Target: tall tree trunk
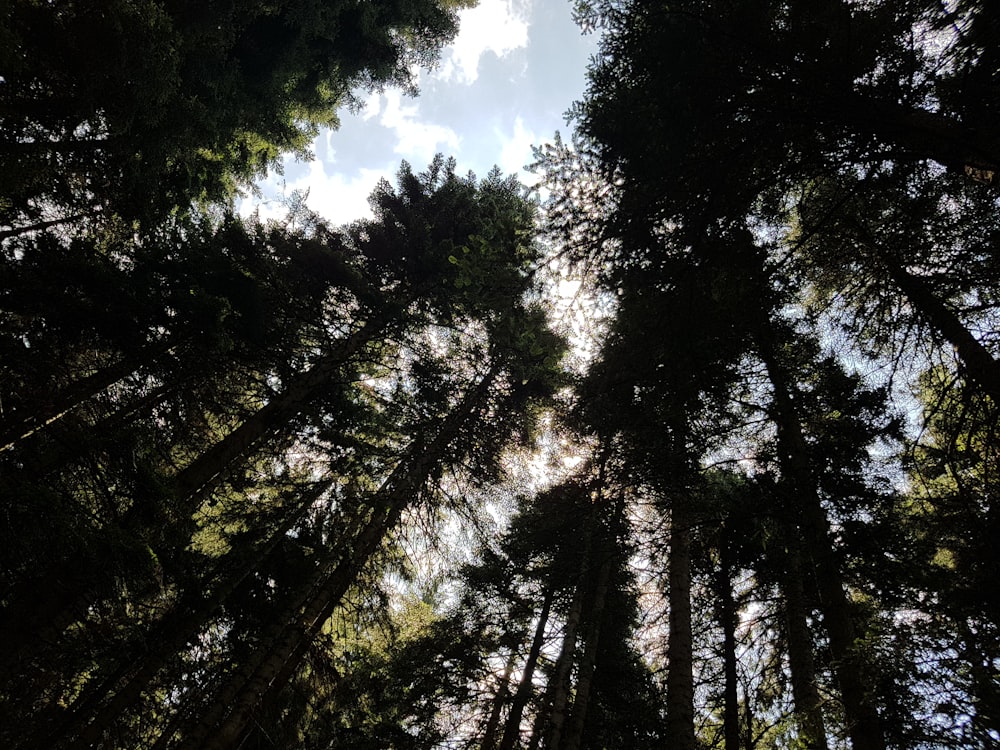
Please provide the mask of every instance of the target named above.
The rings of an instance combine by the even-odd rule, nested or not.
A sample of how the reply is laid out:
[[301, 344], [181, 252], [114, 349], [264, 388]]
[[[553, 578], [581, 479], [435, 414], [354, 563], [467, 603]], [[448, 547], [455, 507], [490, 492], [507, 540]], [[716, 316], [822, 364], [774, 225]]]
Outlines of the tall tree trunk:
[[731, 559], [732, 555], [728, 539], [731, 533], [728, 526], [723, 525], [720, 535], [720, 562], [716, 577], [716, 593], [720, 606], [719, 614], [723, 635], [724, 697], [724, 736], [725, 750], [740, 750], [739, 704], [736, 641], [737, 609], [732, 590], [733, 565]]
[[808, 750], [827, 750], [826, 728], [821, 705], [822, 701], [817, 687], [812, 634], [808, 625], [803, 579], [803, 567], [799, 539], [794, 535], [786, 540], [788, 550], [779, 561], [781, 568], [780, 585], [784, 603], [784, 615], [788, 644], [788, 655], [794, 704], [798, 720], [800, 737]]
[[588, 624], [585, 640], [586, 645], [579, 669], [569, 728], [563, 746], [553, 750], [578, 750], [581, 746], [598, 655], [599, 641], [604, 614], [613, 559], [604, 550], [605, 557], [600, 566], [590, 606], [587, 615]]
[[295, 504], [295, 508], [271, 534], [263, 545], [250, 551], [235, 550], [229, 554], [237, 560], [233, 569], [205, 595], [189, 603], [180, 602], [175, 610], [160, 622], [144, 641], [152, 646], [140, 655], [123, 664], [97, 686], [84, 692], [72, 706], [66, 720], [54, 731], [49, 730], [44, 747], [64, 747], [68, 750], [85, 750], [96, 745], [102, 736], [127, 709], [138, 706], [141, 695], [161, 669], [187, 644], [193, 640], [215, 612], [247, 577], [253, 573], [285, 537], [287, 533], [302, 517], [303, 513], [328, 491], [333, 484], [332, 478], [314, 484]]
[[524, 711], [534, 692], [533, 683], [534, 672], [544, 643], [545, 631], [555, 591], [554, 586], [550, 584], [546, 590], [527, 659], [522, 671], [522, 676], [507, 716], [499, 750], [512, 750], [518, 744], [521, 734], [520, 726]]
[[[378, 337], [394, 318], [391, 308], [370, 318], [362, 327], [342, 340], [310, 369], [293, 380], [285, 391], [267, 404], [178, 474], [174, 481], [176, 499], [187, 514], [194, 514], [201, 499], [238, 462], [246, 459], [261, 441], [283, 427], [321, 391], [340, 367], [365, 345]], [[38, 622], [51, 641], [79, 618], [100, 596], [99, 591], [107, 570], [91, 570], [87, 565], [62, 566], [51, 572], [52, 585], [32, 587], [28, 600], [32, 614], [29, 621], [20, 615], [13, 624], [0, 623], [0, 632], [9, 630], [17, 649], [9, 649], [2, 663], [4, 671], [14, 668], [42, 643], [37, 628], [28, 626], [28, 622]], [[74, 399], [89, 398], [95, 388], [99, 391], [135, 370], [136, 361], [128, 360], [94, 375], [69, 389], [60, 402], [64, 406]], [[140, 504], [134, 504], [119, 523], [123, 533], [135, 532], [140, 523]], [[177, 344], [165, 342], [150, 349], [151, 356], [160, 356]], [[18, 433], [23, 424], [10, 425], [11, 434]], [[29, 435], [44, 425], [38, 425], [23, 436]], [[42, 602], [37, 602], [38, 592], [42, 592]], [[69, 406], [52, 419], [68, 412]]]
[[199, 500], [217, 484], [238, 460], [246, 459], [260, 442], [286, 425], [288, 421], [302, 411], [330, 382], [331, 377], [343, 366], [348, 359], [383, 332], [393, 317], [389, 312], [383, 312], [372, 317], [360, 328], [339, 342], [307, 371], [294, 378], [283, 391], [180, 472], [175, 479], [175, 494], [187, 513], [197, 510]]
[[189, 729], [180, 747], [184, 750], [225, 750], [237, 746], [256, 708], [267, 696], [283, 687], [278, 675], [289, 676], [305, 652], [303, 646], [313, 639], [338, 606], [342, 598], [397, 523], [402, 514], [418, 497], [422, 486], [433, 472], [445, 451], [479, 410], [499, 371], [492, 369], [461, 401], [446, 418], [435, 436], [429, 441], [417, 440], [371, 499], [372, 515], [350, 548], [333, 550], [322, 560], [318, 560], [314, 573], [298, 587], [285, 608], [286, 616], [276, 620], [261, 638], [262, 647], [232, 674], [230, 678], [217, 692], [198, 722]]
[[[941, 113], [903, 105], [883, 99], [878, 100], [856, 94], [843, 98], [832, 98], [827, 109], [835, 119], [849, 121], [908, 150], [918, 159], [930, 159], [953, 170], [961, 172], [979, 181], [993, 182], [1000, 177], [1000, 142], [993, 128], [978, 130]], [[980, 171], [971, 173], [969, 167]]]
[[878, 261], [885, 269], [891, 279], [905, 296], [916, 312], [941, 336], [952, 345], [964, 365], [967, 376], [987, 394], [996, 404], [1000, 404], [1000, 364], [989, 351], [964, 325], [955, 313], [937, 297], [923, 280], [911, 274], [897, 261], [884, 257], [880, 252]]
[[19, 410], [0, 421], [0, 452], [11, 449], [19, 442], [61, 419], [82, 403], [106, 390], [143, 366], [154, 364], [158, 359], [184, 342], [170, 336], [167, 340], [150, 344], [134, 355], [125, 357], [120, 361], [68, 385], [50, 397], [44, 405], [36, 406], [30, 414], [20, 415]]
[[671, 746], [681, 750], [695, 750], [694, 717], [693, 645], [691, 605], [691, 546], [690, 535], [692, 522], [689, 498], [678, 494], [672, 503], [669, 557], [669, 579], [668, 584], [669, 622], [667, 694], [667, 733]]
[[[570, 688], [569, 682], [576, 649], [577, 633], [581, 621], [586, 567], [576, 585], [572, 603], [565, 623], [561, 649], [554, 668], [552, 699], [546, 747], [555, 750], [560, 747], [563, 729], [565, 725]], [[583, 559], [585, 567], [589, 562], [589, 538], [586, 545], [587, 549]]]
[[807, 447], [793, 399], [789, 376], [776, 355], [769, 322], [765, 322], [767, 327], [757, 332], [758, 349], [773, 387], [774, 413], [779, 449], [779, 462], [796, 503], [794, 508], [801, 528], [803, 544], [811, 552], [811, 561], [815, 565], [823, 619], [829, 637], [835, 672], [842, 696], [846, 721], [854, 750], [884, 750], [885, 744], [877, 710], [869, 690], [865, 664], [856, 647], [856, 632], [847, 596], [829, 533], [829, 523], [818, 494], [818, 486], [810, 464]]
[[39, 232], [54, 227], [75, 222], [88, 217], [91, 213], [78, 213], [56, 219], [37, 221], [33, 224], [16, 227], [8, 229], [0, 230], [0, 242], [9, 238], [33, 232]]
[[510, 695], [510, 678], [513, 672], [518, 649], [514, 649], [508, 658], [495, 695], [491, 703], [491, 712], [483, 732], [483, 738], [481, 744], [481, 750], [495, 750], [497, 742], [497, 734], [503, 709]]

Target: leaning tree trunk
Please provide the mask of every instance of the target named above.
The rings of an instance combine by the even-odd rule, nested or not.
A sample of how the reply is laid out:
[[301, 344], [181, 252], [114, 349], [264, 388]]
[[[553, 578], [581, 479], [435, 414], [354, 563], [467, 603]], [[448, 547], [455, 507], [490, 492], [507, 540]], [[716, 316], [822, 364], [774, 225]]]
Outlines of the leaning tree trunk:
[[900, 263], [879, 253], [879, 262], [916, 312], [942, 337], [952, 346], [964, 366], [966, 375], [990, 397], [996, 404], [1000, 404], [1000, 364], [989, 351], [964, 325], [955, 313], [934, 294], [924, 281], [906, 271]]
[[[196, 511], [202, 497], [237, 464], [249, 458], [256, 446], [263, 440], [281, 429], [319, 394], [339, 368], [365, 345], [382, 333], [393, 318], [391, 312], [384, 312], [371, 318], [359, 329], [343, 340], [308, 370], [294, 379], [285, 390], [178, 474], [174, 481], [174, 495], [183, 515], [190, 516]], [[42, 587], [44, 610], [34, 606], [35, 611], [52, 613], [44, 621], [45, 632], [56, 638], [99, 598], [106, 571], [93, 571], [84, 566], [54, 570], [51, 577], [70, 592], [71, 606], [66, 606], [65, 596], [49, 596], [43, 592], [59, 592], [61, 587]], [[18, 622], [10, 625], [17, 638], [19, 652], [33, 652], [40, 641], [36, 633], [30, 632]], [[140, 504], [134, 503], [119, 524], [123, 533], [135, 533], [140, 523]]]
[[145, 366], [151, 365], [187, 340], [191, 336], [173, 337], [148, 345], [138, 352], [70, 384], [50, 396], [44, 405], [38, 405], [28, 414], [21, 414], [19, 410], [0, 421], [0, 452], [12, 449], [21, 441], [57, 422], [83, 403], [96, 396]]
[[48, 739], [40, 747], [64, 747], [68, 750], [85, 750], [98, 744], [101, 737], [125, 711], [138, 706], [142, 694], [161, 670], [184, 646], [192, 641], [215, 612], [247, 577], [252, 574], [285, 537], [287, 533], [302, 517], [302, 513], [327, 492], [334, 482], [331, 478], [317, 483], [296, 502], [294, 511], [270, 534], [263, 546], [251, 551], [235, 550], [229, 554], [237, 560], [233, 569], [198, 599], [189, 603], [181, 602], [173, 612], [158, 624], [145, 642], [152, 646], [140, 655], [123, 664], [97, 686], [84, 692], [71, 707], [69, 717], [54, 730], [48, 730]]
[[779, 463], [796, 504], [795, 511], [801, 529], [803, 545], [811, 552], [811, 563], [815, 565], [823, 619], [829, 636], [834, 669], [841, 692], [848, 731], [854, 750], [884, 750], [885, 744], [876, 706], [872, 699], [869, 682], [866, 678], [866, 665], [857, 650], [856, 631], [842, 577], [829, 533], [829, 521], [820, 501], [817, 482], [811, 467], [806, 443], [793, 399], [788, 374], [776, 355], [769, 322], [766, 328], [757, 331], [756, 338], [760, 355], [773, 387], [774, 419], [777, 429]]
[[[384, 331], [392, 318], [390, 313], [382, 313], [371, 318], [360, 328], [337, 345], [308, 370], [293, 380], [281, 395], [274, 398], [176, 476], [174, 482], [174, 493], [181, 517], [193, 515], [204, 495], [236, 465], [249, 458], [255, 448], [265, 439], [281, 429], [317, 396], [344, 362]], [[70, 581], [69, 587], [71, 606], [67, 607], [65, 595], [50, 596], [44, 592], [60, 592], [60, 586], [35, 588], [42, 592], [42, 606], [34, 605], [32, 611], [38, 613], [51, 611], [51, 616], [43, 619], [36, 614], [31, 617], [39, 621], [49, 637], [56, 637], [101, 597], [100, 590], [107, 572], [103, 570], [95, 571], [84, 566], [54, 570], [51, 575], [60, 583]], [[34, 653], [41, 642], [37, 633], [25, 628], [22, 621], [11, 624], [19, 654]], [[141, 524], [138, 504], [134, 504], [119, 523], [122, 533], [135, 533]]]
[[497, 734], [503, 709], [510, 695], [510, 678], [513, 672], [518, 649], [513, 649], [507, 661], [498, 685], [496, 693], [491, 703], [491, 712], [484, 729], [481, 745], [481, 750], [495, 750], [497, 741]]
[[34, 223], [13, 228], [0, 230], [0, 242], [13, 237], [25, 234], [44, 231], [51, 228], [76, 222], [89, 217], [93, 216], [93, 212], [84, 213], [80, 212], [56, 219], [38, 221]]
[[249, 457], [256, 446], [262, 441], [287, 425], [288, 421], [304, 410], [329, 383], [339, 369], [364, 346], [382, 334], [393, 317], [389, 312], [384, 312], [370, 318], [362, 327], [339, 342], [308, 370], [294, 378], [284, 390], [184, 469], [174, 479], [176, 498], [188, 514], [195, 512], [201, 498], [217, 484], [233, 466]]
[[[333, 550], [317, 563], [314, 573], [297, 588], [285, 610], [286, 616], [275, 621], [261, 639], [263, 646], [237, 670], [216, 693], [212, 701], [180, 745], [181, 750], [225, 750], [238, 745], [256, 709], [268, 696], [283, 687], [278, 675], [289, 676], [306, 651], [304, 646], [315, 637], [404, 512], [419, 496], [421, 487], [433, 473], [442, 456], [480, 409], [499, 371], [493, 368], [446, 418], [435, 436], [427, 442], [418, 439], [371, 499], [372, 515], [349, 549]], [[165, 736], [156, 744], [165, 746], [170, 738]]]
[[577, 581], [571, 606], [566, 618], [560, 652], [553, 671], [553, 683], [551, 709], [546, 747], [555, 750], [559, 749], [567, 716], [567, 710], [570, 687], [569, 683], [576, 650], [577, 634], [580, 624], [582, 612], [585, 586], [591, 560], [591, 542], [594, 513], [590, 514], [586, 528], [580, 574]]
[[545, 593], [528, 656], [522, 671], [522, 676], [507, 716], [499, 750], [513, 750], [520, 738], [520, 727], [523, 713], [533, 694], [533, 681], [534, 673], [544, 642], [544, 636], [555, 591], [555, 587], [549, 584]]
[[978, 130], [941, 113], [921, 108], [901, 105], [893, 101], [875, 99], [856, 94], [846, 97], [832, 97], [829, 102], [829, 110], [833, 117], [865, 129], [900, 146], [918, 159], [929, 159], [980, 182], [994, 183], [1000, 176], [1000, 139], [993, 128]]

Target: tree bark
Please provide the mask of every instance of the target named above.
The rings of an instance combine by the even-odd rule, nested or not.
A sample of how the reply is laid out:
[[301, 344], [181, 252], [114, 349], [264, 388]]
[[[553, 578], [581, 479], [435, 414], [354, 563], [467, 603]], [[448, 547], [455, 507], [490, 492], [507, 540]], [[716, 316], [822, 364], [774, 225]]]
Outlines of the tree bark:
[[[575, 588], [573, 600], [566, 620], [561, 648], [554, 668], [552, 701], [546, 747], [555, 750], [559, 748], [566, 720], [569, 694], [569, 682], [576, 649], [577, 635], [582, 614], [583, 594], [585, 579], [583, 570]], [[589, 555], [584, 554], [584, 565], [589, 562]]]
[[149, 345], [134, 356], [124, 358], [119, 362], [71, 384], [57, 393], [43, 406], [35, 408], [32, 413], [21, 416], [16, 412], [0, 422], [0, 452], [11, 449], [19, 442], [61, 419], [82, 403], [106, 390], [143, 366], [155, 363], [158, 358], [166, 354], [183, 342], [172, 337], [167, 340]]
[[285, 537], [288, 532], [312, 504], [326, 493], [333, 484], [332, 478], [316, 483], [296, 504], [296, 508], [270, 535], [264, 545], [249, 552], [243, 551], [229, 553], [244, 559], [204, 596], [188, 604], [181, 604], [154, 629], [145, 642], [152, 648], [122, 665], [100, 685], [86, 692], [71, 706], [69, 716], [55, 731], [50, 732], [45, 747], [64, 747], [68, 750], [85, 750], [96, 745], [102, 735], [126, 709], [137, 706], [141, 696], [153, 679], [178, 651], [193, 640], [213, 614], [248, 576], [252, 574]]
[[[930, 159], [953, 170], [962, 172], [979, 181], [992, 182], [996, 180], [1000, 171], [1000, 141], [992, 129], [986, 132], [967, 125], [945, 114], [919, 108], [909, 107], [885, 100], [877, 100], [854, 94], [846, 100], [836, 99], [830, 102], [832, 116], [839, 120], [847, 119], [862, 128], [910, 151], [915, 157]], [[987, 178], [969, 172], [969, 167], [994, 174]]]
[[996, 404], [1000, 404], [1000, 365], [986, 347], [964, 326], [955, 313], [951, 310], [930, 290], [925, 282], [910, 273], [896, 260], [880, 256], [879, 262], [918, 314], [953, 347], [963, 364], [968, 377], [986, 393]]
[[512, 750], [519, 742], [521, 733], [520, 726], [524, 710], [533, 695], [533, 681], [534, 673], [544, 641], [545, 631], [555, 590], [550, 584], [545, 593], [528, 656], [525, 663], [520, 681], [508, 714], [498, 750]]
[[688, 498], [677, 495], [671, 506], [668, 594], [669, 610], [668, 670], [667, 683], [667, 735], [672, 747], [682, 750], [696, 750], [694, 723], [693, 644], [691, 608], [691, 550], [690, 533], [692, 521]]
[[720, 535], [720, 562], [716, 577], [717, 594], [720, 604], [719, 614], [723, 635], [724, 693], [724, 726], [723, 730], [725, 750], [740, 750], [740, 740], [736, 629], [738, 620], [736, 603], [733, 596], [732, 585], [733, 570], [730, 547], [728, 543], [728, 527], [723, 525]]
[[77, 213], [62, 218], [39, 221], [29, 225], [8, 229], [0, 230], [0, 242], [6, 239], [24, 234], [43, 231], [47, 229], [75, 222], [88, 217], [91, 214], [85, 213]]
[[511, 675], [514, 669], [517, 649], [511, 651], [507, 661], [492, 703], [490, 715], [483, 732], [483, 737], [480, 750], [492, 750], [496, 748], [497, 737], [496, 737], [503, 709], [510, 695], [509, 683]]
[[796, 534], [786, 540], [789, 550], [780, 560], [782, 567], [780, 585], [784, 603], [784, 615], [788, 644], [788, 655], [794, 705], [798, 719], [800, 737], [808, 750], [827, 750], [826, 728], [821, 706], [822, 702], [817, 686], [812, 634], [808, 626], [803, 579], [803, 567], [799, 541]]
[[349, 358], [384, 331], [393, 316], [384, 312], [370, 318], [362, 327], [342, 340], [307, 371], [294, 378], [283, 391], [180, 472], [174, 479], [176, 497], [189, 514], [197, 510], [199, 500], [219, 483], [237, 460], [246, 458], [259, 443], [285, 425], [311, 402]]
[[315, 572], [299, 586], [286, 607], [287, 617], [276, 620], [261, 639], [263, 645], [253, 657], [247, 660], [216, 693], [213, 700], [180, 745], [181, 750], [225, 750], [237, 746], [256, 708], [269, 693], [282, 687], [279, 675], [289, 676], [306, 651], [301, 647], [313, 639], [404, 512], [419, 494], [420, 488], [432, 473], [443, 452], [459, 435], [470, 418], [480, 407], [498, 373], [493, 368], [465, 397], [446, 418], [435, 436], [430, 441], [417, 440], [371, 499], [374, 512], [349, 549], [332, 550], [316, 564]]
[[854, 750], [885, 750], [885, 744], [878, 714], [865, 678], [866, 666], [856, 649], [856, 630], [850, 611], [850, 606], [829, 533], [829, 522], [820, 500], [817, 483], [812, 470], [788, 375], [777, 357], [768, 321], [765, 328], [756, 332], [758, 349], [773, 387], [774, 413], [779, 449], [779, 464], [796, 503], [794, 509], [801, 529], [803, 545], [811, 552], [811, 562], [815, 565], [823, 619], [829, 637], [835, 672], [842, 696], [846, 721]]
[[579, 669], [569, 728], [563, 746], [553, 750], [578, 750], [581, 746], [597, 659], [599, 642], [611, 571], [612, 561], [609, 555], [603, 561], [599, 569], [593, 595], [587, 617], [588, 625], [585, 640], [586, 645]]

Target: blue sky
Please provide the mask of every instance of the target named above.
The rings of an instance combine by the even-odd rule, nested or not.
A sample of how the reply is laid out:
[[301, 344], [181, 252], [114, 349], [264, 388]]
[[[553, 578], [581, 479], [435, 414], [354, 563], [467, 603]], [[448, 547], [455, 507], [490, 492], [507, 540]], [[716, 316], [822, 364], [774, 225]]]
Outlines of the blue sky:
[[263, 193], [262, 216], [278, 218], [286, 213], [279, 198], [296, 190], [309, 190], [308, 206], [336, 225], [368, 215], [367, 196], [381, 177], [391, 178], [404, 158], [421, 171], [437, 151], [457, 158], [460, 174], [471, 170], [481, 177], [496, 163], [506, 173], [517, 172], [526, 183], [532, 180], [522, 169], [531, 159], [531, 145], [551, 140], [557, 130], [568, 132], [564, 116], [571, 103], [582, 95], [587, 61], [597, 45], [595, 36], [584, 37], [572, 21], [570, 0], [480, 0], [478, 7], [461, 12], [460, 35], [443, 51], [438, 69], [419, 74], [420, 96], [412, 98], [392, 90], [366, 97], [364, 110], [356, 114], [342, 111], [340, 129], [321, 133], [314, 144], [315, 159], [310, 162], [285, 161], [284, 176], [273, 174], [259, 184]]

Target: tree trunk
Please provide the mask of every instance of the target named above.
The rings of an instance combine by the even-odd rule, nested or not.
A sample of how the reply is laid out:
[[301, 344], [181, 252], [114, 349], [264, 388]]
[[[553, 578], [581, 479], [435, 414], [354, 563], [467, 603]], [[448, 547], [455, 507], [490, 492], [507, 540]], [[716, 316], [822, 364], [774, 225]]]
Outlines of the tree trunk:
[[723, 633], [724, 699], [724, 742], [725, 750], [740, 750], [739, 704], [736, 641], [737, 609], [732, 590], [732, 577], [733, 573], [730, 547], [728, 543], [729, 530], [727, 526], [723, 526], [720, 535], [720, 562], [716, 578], [716, 593], [720, 603], [719, 617]]
[[104, 368], [67, 386], [53, 396], [42, 406], [35, 408], [32, 413], [21, 416], [16, 412], [0, 421], [0, 452], [11, 449], [19, 442], [61, 419], [71, 411], [89, 399], [103, 392], [144, 365], [150, 365], [183, 342], [171, 337], [166, 340], [148, 345], [134, 356], [126, 357], [116, 364]]
[[803, 579], [803, 570], [800, 543], [796, 535], [786, 540], [788, 551], [778, 562], [782, 566], [780, 585], [784, 603], [784, 611], [793, 698], [799, 725], [799, 734], [807, 750], [827, 750], [826, 730], [817, 683], [813, 647], [813, 637], [808, 625]]
[[523, 713], [534, 692], [533, 685], [534, 673], [541, 650], [544, 645], [544, 636], [555, 591], [554, 586], [550, 585], [546, 590], [527, 659], [522, 672], [522, 676], [508, 714], [500, 744], [499, 750], [512, 750], [519, 742], [521, 733], [520, 728]]
[[270, 535], [264, 545], [247, 553], [243, 550], [230, 552], [233, 556], [245, 558], [202, 598], [185, 605], [180, 603], [177, 609], [161, 621], [145, 641], [151, 648], [122, 666], [95, 688], [87, 691], [71, 706], [69, 717], [50, 735], [45, 747], [64, 747], [68, 750], [85, 750], [96, 745], [102, 735], [125, 710], [137, 706], [143, 692], [158, 673], [185, 645], [191, 642], [209, 619], [231, 594], [272, 552], [309, 507], [333, 486], [333, 479], [326, 479], [312, 487], [296, 504], [295, 510]]
[[[546, 747], [555, 750], [559, 748], [566, 719], [569, 694], [569, 683], [576, 647], [577, 633], [581, 619], [585, 578], [585, 570], [577, 583], [571, 607], [566, 620], [561, 648], [554, 668], [552, 700]], [[584, 554], [584, 566], [589, 562], [589, 554]]]
[[38, 221], [33, 224], [9, 229], [0, 230], [0, 242], [9, 238], [33, 232], [39, 232], [54, 227], [75, 222], [88, 217], [90, 213], [78, 213], [57, 219]]
[[492, 703], [491, 712], [483, 732], [483, 737], [480, 750], [494, 750], [496, 746], [498, 729], [501, 715], [510, 693], [509, 685], [511, 675], [514, 669], [517, 649], [511, 651], [507, 661]]
[[691, 552], [690, 537], [691, 523], [690, 498], [677, 495], [671, 507], [671, 522], [669, 556], [669, 628], [667, 694], [667, 733], [671, 746], [680, 750], [696, 750], [694, 727], [693, 641], [691, 611]]
[[288, 617], [276, 620], [260, 640], [264, 645], [241, 666], [219, 690], [197, 724], [191, 727], [180, 747], [184, 750], [223, 750], [237, 746], [255, 710], [271, 691], [275, 692], [282, 687], [279, 675], [289, 676], [306, 651], [302, 646], [313, 639], [404, 512], [418, 496], [421, 487], [437, 466], [442, 454], [462, 432], [468, 421], [481, 405], [498, 373], [494, 368], [475, 386], [445, 419], [436, 436], [428, 442], [417, 440], [371, 499], [373, 514], [349, 549], [331, 550], [324, 560], [317, 561], [315, 572], [297, 588], [285, 609]]
[[996, 404], [1000, 404], [1000, 365], [986, 347], [962, 324], [957, 315], [932, 292], [924, 281], [906, 271], [902, 264], [879, 254], [879, 262], [918, 314], [940, 335], [953, 346], [964, 366], [967, 376], [987, 394]]
[[585, 640], [586, 644], [578, 675], [569, 728], [565, 740], [564, 746], [552, 750], [578, 750], [581, 746], [597, 659], [600, 634], [607, 595], [612, 564], [611, 556], [607, 556], [600, 566], [590, 607], [588, 613], [588, 626]]
[[810, 465], [807, 448], [794, 402], [788, 375], [776, 356], [768, 322], [768, 329], [758, 330], [756, 338], [760, 355], [764, 363], [774, 391], [774, 418], [777, 429], [779, 462], [796, 503], [795, 509], [801, 529], [803, 544], [811, 553], [811, 562], [815, 565], [822, 612], [834, 662], [834, 669], [842, 696], [846, 721], [854, 750], [884, 750], [885, 744], [876, 707], [873, 701], [865, 675], [866, 667], [856, 649], [856, 632], [847, 597], [829, 533], [829, 523], [819, 497], [817, 484]]
[[362, 327], [339, 342], [333, 349], [322, 357], [307, 371], [294, 378], [283, 391], [180, 472], [174, 482], [176, 495], [188, 514], [197, 510], [199, 500], [219, 482], [238, 459], [245, 459], [261, 441], [278, 430], [307, 406], [329, 382], [331, 378], [349, 358], [382, 333], [392, 316], [388, 313], [381, 313], [370, 318]]
[[992, 128], [985, 132], [966, 125], [946, 115], [925, 109], [909, 107], [885, 100], [876, 100], [854, 94], [848, 101], [831, 101], [834, 117], [842, 120], [846, 117], [860, 127], [908, 150], [917, 158], [933, 160], [953, 170], [961, 172], [978, 181], [994, 182], [1000, 175], [1000, 142]]

